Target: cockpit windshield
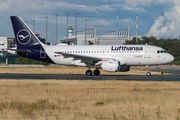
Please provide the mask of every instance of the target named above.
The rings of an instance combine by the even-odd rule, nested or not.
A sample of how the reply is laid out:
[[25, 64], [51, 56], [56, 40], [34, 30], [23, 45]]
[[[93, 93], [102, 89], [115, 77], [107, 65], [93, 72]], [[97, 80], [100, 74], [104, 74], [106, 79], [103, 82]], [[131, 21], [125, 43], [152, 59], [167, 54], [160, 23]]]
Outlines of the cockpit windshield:
[[168, 53], [164, 50], [158, 50], [157, 53]]

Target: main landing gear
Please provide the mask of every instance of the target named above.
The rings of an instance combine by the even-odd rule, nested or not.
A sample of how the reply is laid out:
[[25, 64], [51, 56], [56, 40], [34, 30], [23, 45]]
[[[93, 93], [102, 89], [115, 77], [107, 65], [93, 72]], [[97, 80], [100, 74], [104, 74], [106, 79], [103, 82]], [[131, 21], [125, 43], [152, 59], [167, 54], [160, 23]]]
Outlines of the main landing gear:
[[[87, 70], [86, 73], [87, 76], [91, 76], [92, 75], [92, 71], [91, 70]], [[97, 69], [95, 70], [94, 71], [94, 75], [99, 75], [100, 73], [101, 72]]]
[[147, 76], [151, 76], [151, 72], [149, 72], [149, 66], [148, 65], [146, 66], [147, 70], [146, 76], [147, 74]]
[[101, 72], [97, 69], [95, 70], [94, 71], [94, 75], [99, 75], [100, 73]]
[[92, 75], [92, 71], [91, 70], [87, 70], [86, 73], [87, 76], [91, 76]]

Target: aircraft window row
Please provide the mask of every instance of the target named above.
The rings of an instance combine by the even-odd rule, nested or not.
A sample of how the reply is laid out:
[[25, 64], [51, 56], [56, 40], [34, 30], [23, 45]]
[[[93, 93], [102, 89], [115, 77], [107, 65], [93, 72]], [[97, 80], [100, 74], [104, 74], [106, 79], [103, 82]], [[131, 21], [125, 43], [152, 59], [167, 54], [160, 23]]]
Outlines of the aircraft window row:
[[68, 53], [106, 53], [104, 51], [100, 52], [102, 51], [63, 51], [61, 52]]
[[[104, 51], [63, 51], [61, 52], [68, 53], [104, 53], [106, 52]], [[112, 52], [108, 51], [106, 53], [140, 53], [140, 51], [110, 51]], [[162, 51], [165, 52], [167, 51]]]
[[168, 53], [164, 50], [158, 50], [157, 53]]
[[111, 51], [111, 53], [140, 53], [140, 51]]

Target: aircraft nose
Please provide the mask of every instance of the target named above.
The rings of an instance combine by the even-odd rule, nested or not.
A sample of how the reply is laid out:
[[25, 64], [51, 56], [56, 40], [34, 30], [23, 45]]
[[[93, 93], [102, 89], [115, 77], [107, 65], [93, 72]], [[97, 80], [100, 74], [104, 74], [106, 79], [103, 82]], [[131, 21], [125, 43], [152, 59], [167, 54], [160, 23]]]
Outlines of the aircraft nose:
[[173, 56], [169, 54], [168, 58], [169, 62], [173, 62], [174, 61], [174, 57]]

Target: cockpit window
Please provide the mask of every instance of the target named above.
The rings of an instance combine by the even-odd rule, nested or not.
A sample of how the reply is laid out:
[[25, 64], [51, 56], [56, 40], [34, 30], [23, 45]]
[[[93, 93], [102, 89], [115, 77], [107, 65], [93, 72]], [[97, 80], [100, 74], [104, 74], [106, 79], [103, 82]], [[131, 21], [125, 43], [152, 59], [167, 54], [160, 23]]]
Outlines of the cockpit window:
[[164, 50], [158, 50], [157, 53], [168, 53]]

